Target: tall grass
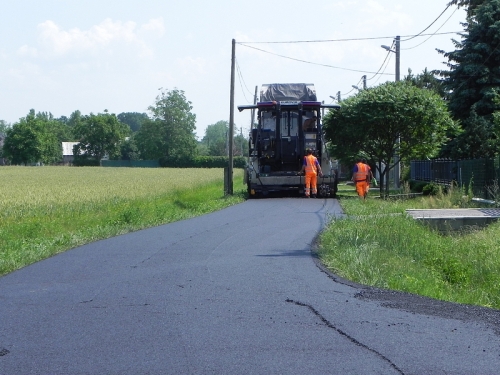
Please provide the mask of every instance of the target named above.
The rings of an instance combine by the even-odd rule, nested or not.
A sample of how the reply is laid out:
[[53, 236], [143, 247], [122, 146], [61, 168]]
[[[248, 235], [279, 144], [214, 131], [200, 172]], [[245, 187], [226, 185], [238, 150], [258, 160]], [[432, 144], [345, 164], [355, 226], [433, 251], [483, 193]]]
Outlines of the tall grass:
[[334, 220], [320, 238], [320, 256], [326, 266], [341, 276], [362, 284], [408, 292], [448, 301], [500, 308], [500, 247], [498, 241], [500, 237], [500, 222], [481, 230], [443, 235], [417, 222], [405, 214], [406, 208], [437, 208], [470, 206], [470, 199], [458, 190], [445, 193], [440, 192], [436, 197], [426, 197], [403, 201], [386, 201], [378, 199], [369, 199], [365, 202], [355, 199], [342, 199], [341, 204], [348, 217], [344, 220]]
[[235, 179], [234, 196], [223, 196], [223, 169], [163, 169], [119, 168], [14, 167], [1, 167], [0, 172], [0, 275], [4, 274], [78, 245], [132, 231], [192, 217], [223, 208], [244, 200], [244, 190], [240, 170], [234, 170]]

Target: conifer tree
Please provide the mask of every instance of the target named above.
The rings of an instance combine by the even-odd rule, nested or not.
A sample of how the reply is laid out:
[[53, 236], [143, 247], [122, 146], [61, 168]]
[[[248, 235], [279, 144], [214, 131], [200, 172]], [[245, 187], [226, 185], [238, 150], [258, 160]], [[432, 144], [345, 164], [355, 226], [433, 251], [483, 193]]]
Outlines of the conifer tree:
[[467, 19], [463, 25], [466, 29], [461, 34], [462, 41], [453, 40], [456, 50], [450, 52], [440, 51], [448, 60], [448, 71], [439, 71], [440, 75], [444, 78], [444, 85], [448, 93], [448, 99], [449, 109], [455, 119], [460, 121], [464, 131], [457, 139], [452, 139], [447, 147], [443, 149], [442, 156], [452, 156], [461, 158], [484, 157], [492, 157], [500, 151], [500, 143], [497, 138], [494, 130], [493, 113], [500, 109], [497, 98], [500, 90], [500, 0], [455, 0], [449, 3], [467, 7]]

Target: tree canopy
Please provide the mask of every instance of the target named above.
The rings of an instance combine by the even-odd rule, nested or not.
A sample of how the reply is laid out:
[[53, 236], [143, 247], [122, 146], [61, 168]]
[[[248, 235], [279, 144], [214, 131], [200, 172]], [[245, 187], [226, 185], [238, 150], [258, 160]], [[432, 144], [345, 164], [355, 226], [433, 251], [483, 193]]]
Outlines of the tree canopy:
[[35, 110], [31, 109], [29, 113], [25, 118], [21, 118], [19, 122], [6, 130], [6, 137], [3, 148], [3, 156], [11, 161], [12, 164], [27, 164], [40, 162], [48, 164], [57, 162], [62, 160], [62, 147], [57, 135], [57, 130], [61, 124], [49, 113], [40, 113], [35, 114]]
[[118, 113], [117, 117], [119, 121], [128, 125], [130, 128], [132, 132], [137, 132], [140, 128], [143, 122], [148, 119], [148, 117], [146, 113], [131, 112], [123, 112], [119, 114]]
[[195, 130], [196, 116], [192, 112], [191, 102], [187, 101], [184, 92], [175, 88], [174, 90], [161, 90], [161, 94], [156, 97], [155, 104], [149, 107], [151, 118], [144, 121], [134, 138], [142, 158], [145, 159], [158, 159], [162, 157], [169, 157], [173, 156], [184, 157], [190, 157], [196, 154], [197, 148]]
[[439, 72], [444, 78], [444, 86], [448, 93], [449, 108], [454, 118], [461, 121], [464, 131], [457, 139], [452, 139], [446, 149], [447, 153], [442, 156], [451, 156], [456, 158], [491, 157], [497, 154], [500, 150], [500, 143], [495, 132], [495, 126], [493, 122], [493, 113], [500, 109], [497, 98], [499, 94], [500, 82], [500, 50], [496, 47], [500, 46], [500, 0], [476, 1], [462, 1], [458, 0], [451, 3], [461, 6], [468, 6], [467, 21], [464, 25], [465, 31], [461, 35], [462, 41], [453, 40], [456, 50], [450, 52], [440, 51], [448, 60], [448, 70]]
[[414, 75], [411, 69], [408, 70], [408, 74], [403, 80], [408, 82], [419, 88], [431, 90], [437, 93], [440, 97], [445, 98], [446, 96], [446, 92], [442, 80], [436, 77], [437, 72], [433, 71], [429, 71], [426, 67], [420, 74]]
[[74, 126], [73, 131], [79, 142], [75, 147], [74, 152], [75, 156], [83, 152], [85, 155], [93, 157], [99, 161], [107, 154], [112, 158], [115, 154], [119, 153], [120, 145], [131, 132], [128, 126], [118, 121], [117, 117], [113, 114], [105, 112], [96, 115], [92, 114], [86, 116]]
[[467, 11], [468, 15], [473, 15], [473, 14], [478, 6], [482, 4], [484, 2], [489, 0], [453, 0], [448, 3], [448, 6], [455, 5], [459, 7], [467, 7]]
[[389, 189], [385, 182], [389, 171], [395, 164], [393, 157], [396, 153], [400, 159], [425, 158], [434, 156], [446, 139], [446, 134], [449, 129], [455, 127], [443, 100], [434, 91], [419, 88], [409, 82], [388, 82], [374, 88], [360, 91], [357, 95], [344, 100], [339, 110], [330, 111], [323, 120], [325, 137], [329, 143], [331, 155], [347, 163], [353, 163], [356, 156], [363, 156], [375, 163], [381, 177], [380, 191]]
[[4, 134], [9, 127], [10, 127], [5, 120], [0, 120], [0, 134]]
[[221, 120], [214, 124], [208, 125], [205, 131], [205, 135], [201, 141], [207, 146], [208, 150], [208, 154], [212, 156], [223, 156], [227, 155], [227, 140], [229, 129], [229, 122]]

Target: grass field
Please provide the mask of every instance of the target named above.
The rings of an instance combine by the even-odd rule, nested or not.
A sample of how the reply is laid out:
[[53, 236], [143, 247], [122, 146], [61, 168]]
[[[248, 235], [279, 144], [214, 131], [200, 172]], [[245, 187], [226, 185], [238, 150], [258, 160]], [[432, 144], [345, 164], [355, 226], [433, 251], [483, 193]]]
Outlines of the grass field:
[[223, 169], [117, 168], [23, 167], [0, 167], [0, 275], [7, 273], [65, 250], [93, 241], [149, 227], [192, 217], [223, 208], [244, 200], [244, 189], [241, 170], [234, 170], [234, 196], [223, 196]]
[[500, 309], [500, 223], [493, 224], [485, 229], [447, 235], [443, 235], [426, 227], [405, 215], [405, 208], [440, 208], [465, 207], [472, 205], [467, 196], [460, 190], [431, 197], [421, 197], [409, 200], [386, 201], [371, 197], [365, 202], [351, 194], [354, 188], [348, 185], [340, 189], [340, 203], [348, 219], [333, 221], [320, 237], [320, 256], [324, 264], [334, 272], [345, 278], [362, 284], [403, 291], [449, 301], [485, 306]]

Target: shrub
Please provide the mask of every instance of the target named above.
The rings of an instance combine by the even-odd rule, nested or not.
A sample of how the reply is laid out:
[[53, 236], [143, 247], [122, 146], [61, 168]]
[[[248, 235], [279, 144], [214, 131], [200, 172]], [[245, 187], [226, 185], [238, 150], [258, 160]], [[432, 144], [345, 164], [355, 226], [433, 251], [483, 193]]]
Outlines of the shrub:
[[[181, 157], [175, 156], [170, 157], [163, 157], [159, 159], [159, 163], [161, 167], [176, 168], [223, 168], [228, 166], [229, 161], [228, 157], [220, 156], [197, 156], [190, 158]], [[233, 168], [244, 168], [246, 165], [246, 160], [244, 157], [238, 156], [233, 158]]]
[[440, 189], [439, 185], [433, 182], [430, 182], [424, 186], [422, 190], [424, 196], [425, 195], [436, 195], [439, 193]]
[[427, 184], [427, 182], [420, 181], [410, 180], [410, 183], [409, 183], [411, 191], [412, 191], [416, 193], [422, 193], [423, 189]]

